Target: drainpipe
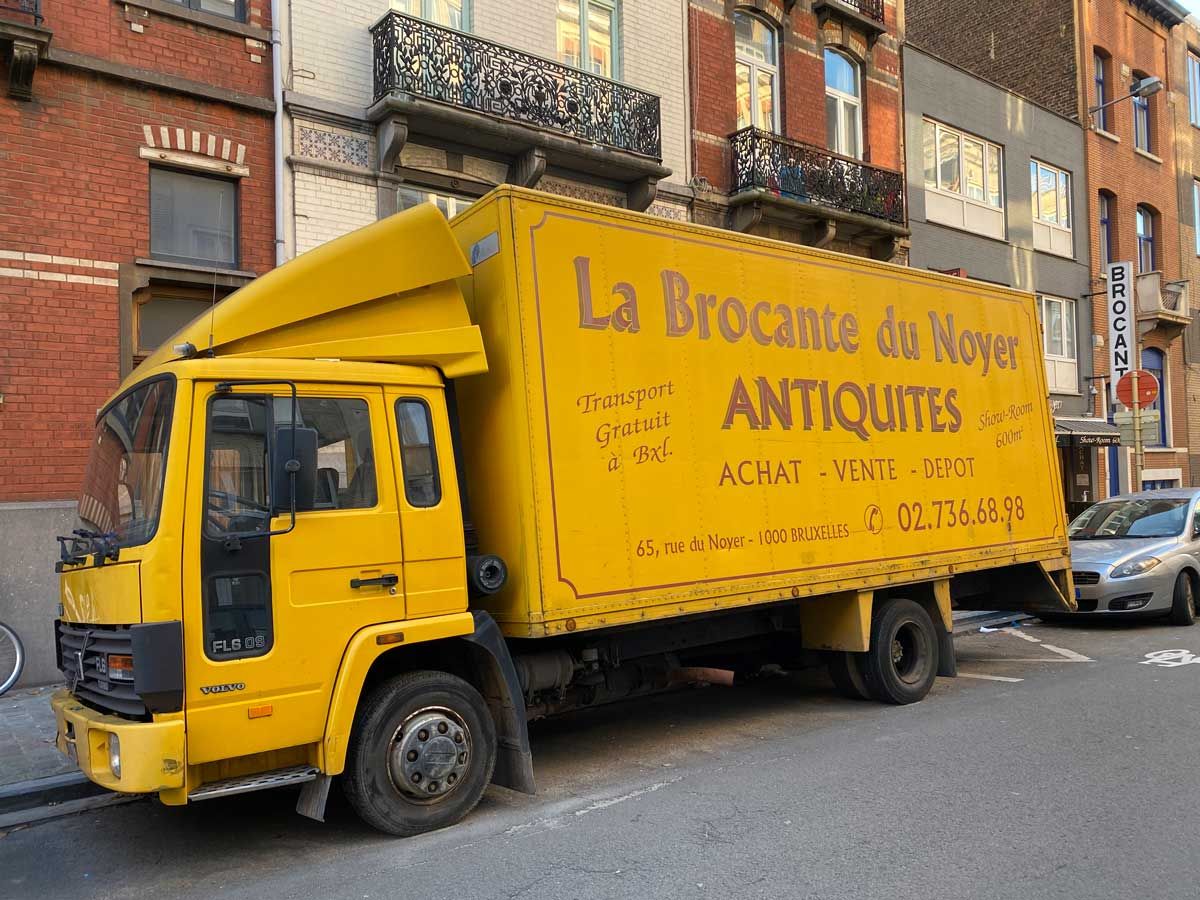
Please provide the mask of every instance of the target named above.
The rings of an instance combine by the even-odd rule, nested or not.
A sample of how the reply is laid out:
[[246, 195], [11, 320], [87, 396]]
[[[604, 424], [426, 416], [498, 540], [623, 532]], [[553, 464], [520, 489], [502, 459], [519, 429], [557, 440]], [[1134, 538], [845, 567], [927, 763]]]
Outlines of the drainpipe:
[[273, 163], [274, 183], [274, 224], [275, 266], [282, 265], [286, 260], [286, 253], [284, 229], [284, 175], [283, 118], [284, 114], [283, 95], [282, 54], [280, 20], [280, 12], [281, 0], [270, 0], [273, 91], [275, 108], [274, 115], [274, 159]]

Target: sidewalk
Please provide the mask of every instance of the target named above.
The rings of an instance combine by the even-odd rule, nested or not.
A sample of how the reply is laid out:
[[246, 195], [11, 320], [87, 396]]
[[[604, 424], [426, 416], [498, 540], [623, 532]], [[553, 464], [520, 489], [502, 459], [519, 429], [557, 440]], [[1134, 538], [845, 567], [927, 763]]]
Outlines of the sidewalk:
[[60, 686], [49, 686], [14, 690], [0, 697], [0, 786], [76, 771], [76, 767], [55, 748], [55, 721], [49, 705], [49, 697]]

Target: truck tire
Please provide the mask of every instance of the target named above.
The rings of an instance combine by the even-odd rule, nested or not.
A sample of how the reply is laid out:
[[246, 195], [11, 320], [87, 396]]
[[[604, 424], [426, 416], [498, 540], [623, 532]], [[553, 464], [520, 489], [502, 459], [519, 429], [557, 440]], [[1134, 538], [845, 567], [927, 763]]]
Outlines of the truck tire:
[[1170, 624], [1178, 626], [1192, 626], [1196, 621], [1197, 617], [1195, 584], [1188, 572], [1184, 571], [1177, 578], [1174, 589], [1172, 606], [1169, 616]]
[[938, 645], [937, 634], [930, 616], [920, 605], [908, 599], [893, 598], [876, 609], [872, 618], [870, 646], [864, 666], [866, 684], [872, 696], [879, 701], [900, 705], [917, 702], [924, 698], [933, 685], [938, 668]]
[[829, 654], [828, 669], [831, 678], [838, 692], [849, 699], [864, 700], [873, 699], [865, 679], [864, 668], [866, 654], [838, 651]]
[[398, 675], [378, 685], [361, 701], [350, 740], [343, 782], [344, 793], [359, 816], [374, 828], [398, 836], [409, 836], [451, 825], [465, 817], [475, 807], [491, 779], [496, 759], [496, 732], [488, 707], [478, 691], [463, 679], [443, 672], [421, 671]]

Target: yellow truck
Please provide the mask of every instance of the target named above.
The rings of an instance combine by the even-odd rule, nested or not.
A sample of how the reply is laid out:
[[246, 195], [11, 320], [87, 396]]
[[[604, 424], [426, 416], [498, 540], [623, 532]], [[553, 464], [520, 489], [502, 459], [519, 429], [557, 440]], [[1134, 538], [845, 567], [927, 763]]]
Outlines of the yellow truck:
[[504, 187], [447, 223], [431, 204], [405, 211], [311, 251], [222, 300], [144, 362], [99, 413], [79, 506], [82, 528], [61, 540], [61, 601], [55, 636], [67, 687], [52, 698], [60, 746], [91, 780], [119, 792], [155, 793], [169, 805], [300, 783], [299, 812], [320, 819], [333, 776], [367, 823], [400, 836], [449, 825], [470, 812], [489, 783], [534, 791], [528, 720], [671, 687], [703, 667], [749, 672], [764, 664], [825, 664], [843, 693], [897, 704], [921, 700], [937, 675], [953, 675], [952, 608], [1068, 609], [1073, 606], [1063, 506], [1034, 297], [1003, 288]]

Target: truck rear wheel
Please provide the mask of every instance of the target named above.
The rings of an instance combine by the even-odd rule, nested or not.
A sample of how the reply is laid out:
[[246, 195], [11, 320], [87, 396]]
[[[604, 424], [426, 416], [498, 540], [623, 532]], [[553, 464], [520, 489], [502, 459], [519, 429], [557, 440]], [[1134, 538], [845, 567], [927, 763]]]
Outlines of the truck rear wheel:
[[835, 651], [830, 654], [827, 667], [836, 688], [844, 696], [851, 699], [868, 700], [872, 698], [864, 673], [866, 654], [840, 651]]
[[496, 758], [496, 732], [488, 708], [477, 690], [461, 678], [442, 672], [424, 671], [401, 674], [379, 685], [362, 700], [351, 736], [343, 782], [344, 792], [359, 816], [370, 825], [392, 835], [409, 836], [451, 825], [462, 819], [476, 806], [492, 776]]
[[907, 599], [894, 598], [876, 609], [872, 619], [870, 648], [866, 656], [864, 671], [867, 686], [872, 696], [879, 701], [901, 705], [916, 702], [925, 697], [934, 683], [938, 667], [938, 647], [937, 634], [930, 616], [919, 604]]

